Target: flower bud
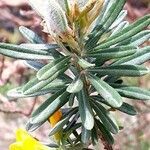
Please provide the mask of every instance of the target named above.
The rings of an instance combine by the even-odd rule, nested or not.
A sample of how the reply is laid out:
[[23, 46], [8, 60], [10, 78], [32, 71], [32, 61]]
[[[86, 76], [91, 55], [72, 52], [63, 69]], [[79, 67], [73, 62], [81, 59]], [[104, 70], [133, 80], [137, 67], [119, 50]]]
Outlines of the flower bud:
[[64, 11], [58, 3], [54, 0], [37, 0], [39, 1], [35, 0], [29, 0], [29, 1], [31, 5], [36, 11], [44, 20], [48, 30], [50, 34], [54, 35], [55, 34], [59, 36], [60, 36], [65, 33], [68, 33], [70, 29], [68, 25], [67, 19]]
[[50, 6], [48, 10], [46, 11], [48, 12], [44, 17], [45, 20], [47, 25], [48, 30], [50, 30], [55, 33], [59, 35], [65, 33], [67, 33], [69, 31], [69, 27], [67, 21], [67, 17], [66, 19], [65, 13], [58, 3], [54, 0], [50, 0], [49, 2], [49, 6]]
[[47, 13], [47, 9], [49, 8], [49, 1], [51, 0], [43, 0], [45, 1], [41, 0], [28, 0], [29, 3], [34, 10], [43, 18], [45, 17], [43, 16]]

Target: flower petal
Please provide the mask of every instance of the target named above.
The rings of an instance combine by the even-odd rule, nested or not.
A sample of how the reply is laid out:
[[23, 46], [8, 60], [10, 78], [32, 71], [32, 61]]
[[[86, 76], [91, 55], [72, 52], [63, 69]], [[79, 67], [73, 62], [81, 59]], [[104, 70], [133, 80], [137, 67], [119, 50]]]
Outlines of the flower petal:
[[24, 149], [23, 148], [23, 143], [21, 142], [17, 142], [15, 143], [14, 143], [9, 146], [9, 150], [26, 150]]
[[27, 140], [31, 140], [35, 142], [36, 141], [33, 137], [32, 139], [32, 135], [31, 137], [26, 130], [20, 128], [20, 130], [19, 128], [16, 132], [16, 141], [18, 142], [23, 141], [29, 139]]

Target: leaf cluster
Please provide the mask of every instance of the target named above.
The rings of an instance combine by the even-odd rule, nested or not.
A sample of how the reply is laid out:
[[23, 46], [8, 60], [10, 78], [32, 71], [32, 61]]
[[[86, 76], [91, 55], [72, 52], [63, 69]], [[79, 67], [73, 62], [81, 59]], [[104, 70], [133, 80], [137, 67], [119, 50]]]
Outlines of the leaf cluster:
[[[24, 60], [28, 66], [36, 71], [36, 76], [24, 85], [8, 92], [8, 96], [17, 98], [26, 97], [31, 97], [50, 94], [49, 98], [42, 103], [32, 114], [27, 124], [27, 129], [33, 131], [41, 126], [51, 116], [61, 108], [63, 112], [63, 117], [54, 127], [50, 132], [50, 136], [55, 134], [60, 131], [62, 132], [61, 144], [67, 147], [74, 147], [81, 144], [83, 145], [89, 142], [95, 145], [101, 135], [109, 144], [114, 144], [113, 134], [117, 134], [120, 128], [111, 116], [111, 111], [119, 111], [131, 115], [136, 115], [137, 113], [134, 107], [124, 101], [124, 98], [129, 98], [135, 100], [150, 100], [150, 91], [142, 88], [123, 84], [121, 77], [139, 77], [144, 75], [150, 73], [150, 70], [142, 64], [150, 60], [150, 45], [142, 48], [139, 46], [150, 38], [150, 32], [147, 28], [150, 24], [150, 15], [146, 15], [135, 22], [131, 24], [123, 20], [127, 13], [122, 9], [125, 3], [125, 0], [117, 0], [111, 1], [107, 0], [103, 5], [102, 11], [96, 20], [92, 29], [84, 39], [82, 38], [82, 46], [81, 51], [77, 53], [73, 48], [64, 43], [63, 46], [58, 43], [54, 44], [44, 44], [44, 41], [35, 33], [25, 27], [20, 27], [19, 29], [24, 36], [31, 44], [12, 45], [12, 44], [0, 43], [0, 53], [10, 57]], [[70, 53], [63, 53], [63, 47]], [[43, 60], [48, 60], [46, 65]]]

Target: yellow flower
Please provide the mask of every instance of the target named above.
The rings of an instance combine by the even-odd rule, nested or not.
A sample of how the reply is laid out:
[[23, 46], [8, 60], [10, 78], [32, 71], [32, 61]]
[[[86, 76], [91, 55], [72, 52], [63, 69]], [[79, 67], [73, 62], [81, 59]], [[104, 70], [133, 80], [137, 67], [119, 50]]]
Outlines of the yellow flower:
[[[51, 125], [51, 127], [53, 127], [60, 121], [62, 117], [62, 113], [61, 110], [59, 110], [55, 112], [49, 119], [49, 121]], [[54, 135], [56, 141], [59, 142], [61, 138], [61, 132], [59, 132]]]
[[29, 136], [28, 132], [22, 129], [18, 129], [16, 132], [16, 142], [12, 144], [9, 146], [9, 150], [49, 150], [49, 149], [48, 147], [43, 145], [35, 139], [30, 135]]

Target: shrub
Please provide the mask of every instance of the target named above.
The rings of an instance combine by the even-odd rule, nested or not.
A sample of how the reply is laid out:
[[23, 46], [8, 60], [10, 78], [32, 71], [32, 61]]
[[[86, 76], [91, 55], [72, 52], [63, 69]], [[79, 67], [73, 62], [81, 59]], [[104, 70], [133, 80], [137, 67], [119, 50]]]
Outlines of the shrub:
[[[149, 69], [142, 64], [150, 59], [150, 46], [139, 47], [150, 38], [150, 32], [147, 28], [150, 23], [150, 15], [146, 15], [135, 22], [131, 24], [124, 20], [128, 11], [122, 10], [126, 0], [82, 0], [78, 1], [64, 0], [47, 0], [43, 1], [29, 0], [30, 4], [33, 8], [42, 18], [43, 31], [53, 38], [53, 43], [46, 43], [35, 33], [26, 27], [20, 26], [20, 31], [23, 35], [32, 44], [26, 43], [27, 44], [16, 45], [4, 43], [0, 43], [0, 53], [10, 57], [24, 60], [28, 66], [36, 71], [36, 76], [24, 85], [8, 92], [8, 96], [17, 98], [26, 97], [31, 97], [50, 94], [49, 98], [42, 103], [32, 114], [27, 124], [26, 129], [30, 131], [34, 131], [44, 123], [49, 120], [53, 127], [48, 135], [55, 135], [55, 140], [59, 149], [78, 149], [87, 148], [90, 144], [95, 145], [100, 137], [107, 150], [114, 143], [113, 134], [118, 134], [119, 127], [111, 116], [111, 111], [120, 111], [129, 115], [136, 115], [137, 113], [134, 107], [124, 101], [124, 97], [133, 99], [150, 100], [150, 91], [137, 87], [124, 84], [121, 77], [139, 77], [149, 73]], [[47, 64], [45, 64], [43, 60], [47, 60]]]

